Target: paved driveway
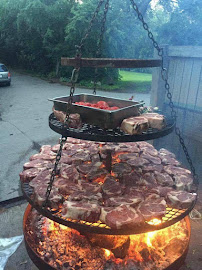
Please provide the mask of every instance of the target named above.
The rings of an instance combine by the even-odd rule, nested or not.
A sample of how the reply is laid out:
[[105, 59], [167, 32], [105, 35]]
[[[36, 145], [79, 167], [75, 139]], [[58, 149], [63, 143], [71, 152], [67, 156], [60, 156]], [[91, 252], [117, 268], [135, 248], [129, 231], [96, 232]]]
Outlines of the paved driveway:
[[[69, 94], [69, 87], [58, 84], [52, 84], [41, 79], [16, 73], [13, 73], [12, 81], [12, 85], [9, 87], [0, 86], [0, 91], [0, 201], [5, 200], [19, 196], [20, 192], [19, 179], [19, 173], [22, 171], [23, 165], [28, 160], [30, 156], [36, 153], [42, 144], [56, 144], [60, 136], [51, 130], [48, 125], [48, 117], [51, 112], [52, 104], [48, 99], [60, 96], [64, 96]], [[129, 93], [114, 93], [98, 91], [98, 94], [120, 98], [128, 99], [133, 94]], [[150, 94], [134, 94], [136, 101], [144, 100], [149, 105], [150, 98]], [[76, 89], [76, 93], [84, 93], [82, 92], [92, 93], [91, 90]]]

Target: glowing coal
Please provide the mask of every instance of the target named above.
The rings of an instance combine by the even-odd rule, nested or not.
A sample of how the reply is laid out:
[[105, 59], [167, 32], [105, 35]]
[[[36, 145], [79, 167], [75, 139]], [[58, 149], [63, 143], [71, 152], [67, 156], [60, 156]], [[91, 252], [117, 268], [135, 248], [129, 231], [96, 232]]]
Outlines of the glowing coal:
[[[102, 270], [127, 270], [131, 269], [146, 270], [156, 269], [161, 270], [166, 268], [181, 256], [187, 248], [189, 239], [189, 234], [186, 222], [183, 220], [169, 227], [162, 230], [135, 235], [125, 236], [112, 235], [87, 234], [83, 235], [77, 231], [58, 224], [38, 214], [36, 210], [32, 210], [29, 214], [26, 224], [26, 239], [31, 248], [37, 253], [40, 258], [56, 269], [84, 269], [93, 270], [97, 269]], [[149, 222], [157, 225], [162, 221], [155, 219]]]

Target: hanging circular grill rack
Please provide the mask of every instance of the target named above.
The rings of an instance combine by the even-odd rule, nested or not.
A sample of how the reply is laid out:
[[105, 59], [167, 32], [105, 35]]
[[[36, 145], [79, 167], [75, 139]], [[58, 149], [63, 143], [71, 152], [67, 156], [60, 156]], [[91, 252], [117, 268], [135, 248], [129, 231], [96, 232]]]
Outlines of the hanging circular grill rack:
[[49, 125], [52, 130], [60, 134], [64, 137], [72, 137], [74, 138], [87, 140], [105, 142], [126, 142], [143, 141], [156, 139], [165, 136], [169, 134], [174, 130], [175, 126], [175, 122], [173, 118], [169, 117], [166, 118], [166, 126], [161, 130], [154, 129], [150, 128], [145, 132], [141, 134], [132, 135], [126, 134], [118, 128], [114, 129], [103, 129], [99, 127], [88, 124], [83, 124], [83, 125], [80, 129], [67, 128], [64, 124], [57, 120], [53, 113], [49, 116]]
[[113, 229], [108, 226], [100, 221], [94, 223], [81, 220], [65, 219], [61, 214], [61, 209], [57, 210], [46, 207], [42, 207], [38, 205], [34, 202], [33, 195], [33, 188], [27, 183], [22, 183], [21, 186], [23, 194], [29, 203], [40, 213], [50, 219], [58, 223], [76, 230], [80, 232], [101, 234], [110, 235], [127, 235], [144, 233], [148, 232], [162, 229], [170, 226], [181, 220], [188, 215], [195, 206], [196, 199], [189, 208], [180, 210], [168, 207], [166, 209], [166, 214], [162, 217], [161, 222], [159, 225], [152, 224], [148, 222], [141, 223], [139, 226], [135, 226], [132, 228], [117, 229]]

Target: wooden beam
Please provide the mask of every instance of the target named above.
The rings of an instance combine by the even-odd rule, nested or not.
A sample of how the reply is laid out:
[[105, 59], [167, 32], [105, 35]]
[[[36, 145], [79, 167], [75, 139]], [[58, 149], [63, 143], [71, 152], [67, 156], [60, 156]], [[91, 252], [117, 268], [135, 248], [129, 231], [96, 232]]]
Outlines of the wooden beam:
[[157, 67], [161, 66], [161, 60], [157, 59], [147, 59], [149, 60], [143, 59], [124, 59], [104, 58], [67, 58], [63, 57], [62, 59], [61, 57], [61, 65], [64, 66], [83, 67], [89, 67], [106, 68], [104, 67], [111, 68], [140, 68], [153, 67]]

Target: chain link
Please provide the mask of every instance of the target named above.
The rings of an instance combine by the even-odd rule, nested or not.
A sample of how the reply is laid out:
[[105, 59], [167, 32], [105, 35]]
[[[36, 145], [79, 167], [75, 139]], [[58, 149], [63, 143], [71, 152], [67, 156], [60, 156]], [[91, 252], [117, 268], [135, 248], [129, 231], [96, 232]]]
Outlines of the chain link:
[[46, 207], [48, 203], [49, 198], [52, 188], [55, 177], [58, 173], [58, 165], [61, 158], [63, 146], [67, 139], [66, 137], [62, 137], [60, 140], [60, 147], [58, 151], [56, 156], [56, 160], [54, 166], [54, 167], [51, 174], [50, 181], [49, 181], [46, 193], [46, 198], [44, 203], [43, 206]]
[[70, 91], [67, 107], [66, 112], [66, 116], [64, 124], [66, 127], [68, 124], [68, 123], [70, 116], [73, 100], [73, 96], [75, 91], [75, 86], [78, 79], [79, 73], [79, 68], [74, 68], [73, 72], [72, 70], [71, 83]]
[[[133, 8], [137, 14], [138, 18], [142, 23], [143, 27], [148, 34], [149, 39], [152, 41], [154, 47], [158, 52], [159, 57], [161, 57], [162, 61], [162, 66], [161, 73], [162, 79], [165, 83], [165, 88], [167, 92], [167, 97], [169, 101], [169, 106], [171, 110], [171, 116], [176, 122], [177, 118], [177, 112], [175, 109], [174, 104], [172, 100], [172, 94], [170, 90], [170, 86], [168, 80], [168, 72], [166, 68], [164, 66], [164, 52], [163, 48], [160, 48], [152, 33], [149, 29], [149, 25], [145, 22], [143, 17], [141, 13], [138, 8], [137, 4], [133, 1], [135, 0], [130, 0], [131, 3]], [[179, 128], [175, 125], [175, 132], [178, 137], [178, 138], [183, 149], [185, 155], [188, 162], [195, 181], [194, 181], [197, 186], [199, 185], [198, 178], [198, 174], [197, 176], [196, 171], [191, 158], [190, 156], [181, 132]]]
[[[102, 22], [100, 33], [99, 39], [97, 40], [99, 40], [96, 53], [96, 57], [100, 57], [101, 55], [102, 46], [103, 40], [105, 29], [106, 22], [108, 10], [109, 8], [109, 0], [107, 0], [105, 4], [105, 6]], [[95, 68], [94, 80], [93, 89], [93, 94], [96, 95], [97, 82], [98, 76], [98, 68]]]
[[88, 28], [84, 36], [81, 40], [80, 44], [75, 46], [77, 50], [77, 56], [80, 56], [81, 58], [81, 52], [84, 45], [85, 40], [87, 39], [90, 33], [94, 22], [96, 18], [97, 17], [101, 7], [104, 2], [104, 0], [100, 0], [96, 9], [89, 24]]

